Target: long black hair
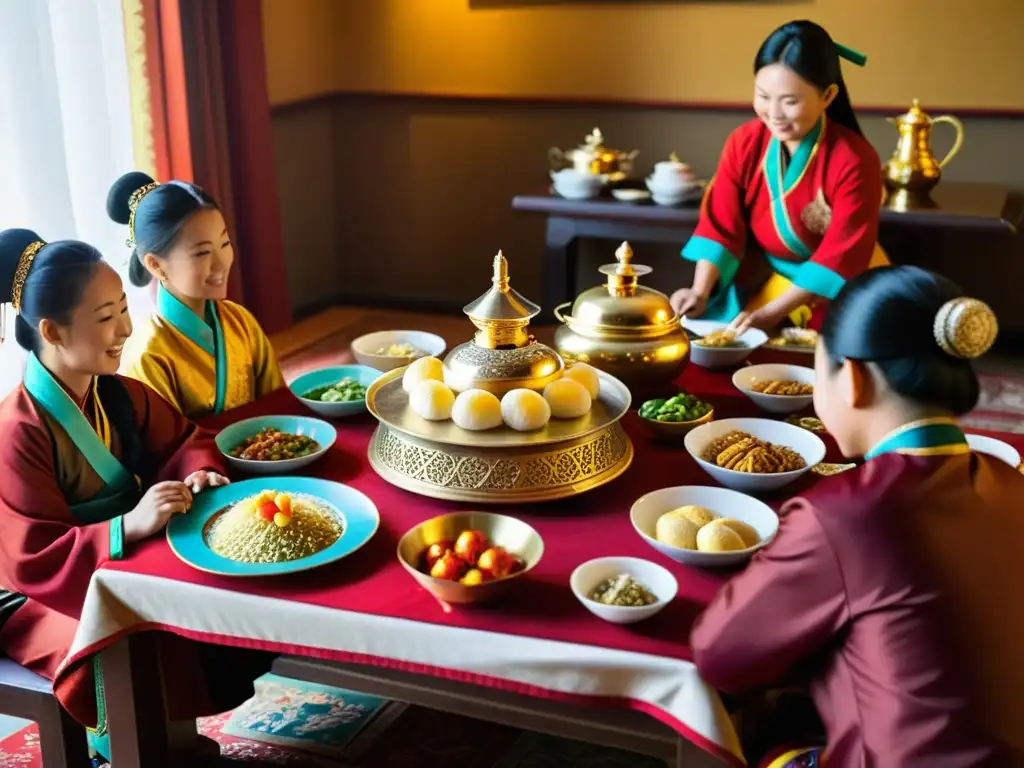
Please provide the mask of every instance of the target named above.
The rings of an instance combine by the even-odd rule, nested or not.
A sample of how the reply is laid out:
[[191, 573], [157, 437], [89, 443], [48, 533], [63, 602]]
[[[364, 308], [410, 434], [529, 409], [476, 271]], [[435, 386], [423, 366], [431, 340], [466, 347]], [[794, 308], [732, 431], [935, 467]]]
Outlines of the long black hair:
[[782, 64], [823, 92], [834, 83], [839, 90], [826, 112], [829, 119], [859, 134], [863, 135], [854, 111], [842, 73], [836, 44], [825, 29], [812, 21], [802, 20], [790, 22], [773, 31], [762, 44], [755, 57], [754, 68], [755, 75], [764, 67], [774, 64]]
[[[80, 241], [66, 240], [46, 244], [38, 250], [23, 281], [18, 312], [15, 318], [15, 336], [17, 343], [27, 351], [38, 354], [42, 350], [43, 341], [38, 330], [40, 322], [45, 319], [65, 327], [70, 323], [72, 313], [82, 300], [85, 289], [100, 267], [103, 257], [95, 247]], [[143, 444], [132, 403], [122, 382], [114, 376], [99, 376], [98, 381], [99, 396], [113, 428], [119, 434], [125, 468], [136, 474], [141, 472], [143, 464]], [[13, 299], [15, 275], [22, 255], [31, 243], [43, 241], [35, 232], [27, 229], [11, 229], [0, 232], [0, 302], [9, 303]]]
[[[830, 359], [837, 366], [848, 360], [874, 363], [892, 389], [911, 401], [961, 415], [975, 408], [979, 395], [979, 383], [969, 359], [958, 357], [944, 350], [936, 336], [936, 319], [946, 303], [964, 297], [961, 288], [946, 278], [918, 267], [900, 266], [871, 269], [847, 283], [830, 306], [820, 330], [821, 340]], [[989, 347], [995, 337], [994, 322]]]
[[[142, 287], [150, 283], [151, 277], [142, 260], [146, 252], [161, 257], [171, 248], [186, 222], [199, 210], [219, 207], [213, 197], [195, 184], [175, 180], [160, 185], [147, 192], [138, 203], [134, 216], [134, 247], [129, 264], [129, 278], [134, 285]], [[154, 181], [148, 174], [136, 171], [124, 174], [112, 185], [107, 197], [107, 212], [111, 219], [120, 224], [128, 224], [131, 218], [129, 200], [133, 193]]]

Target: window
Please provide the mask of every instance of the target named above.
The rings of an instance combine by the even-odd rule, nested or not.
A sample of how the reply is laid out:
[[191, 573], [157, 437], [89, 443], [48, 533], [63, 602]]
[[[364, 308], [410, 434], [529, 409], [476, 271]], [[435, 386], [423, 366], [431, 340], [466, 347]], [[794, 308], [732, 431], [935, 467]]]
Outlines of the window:
[[[122, 275], [135, 322], [152, 311], [149, 293], [128, 285], [126, 228], [109, 220], [105, 208], [107, 190], [119, 175], [134, 168], [130, 101], [121, 0], [0, 0], [0, 230], [19, 226], [37, 231], [44, 240], [77, 239], [95, 245]], [[7, 306], [7, 336], [0, 350], [0, 398], [19, 383], [25, 355], [13, 338], [14, 312]]]

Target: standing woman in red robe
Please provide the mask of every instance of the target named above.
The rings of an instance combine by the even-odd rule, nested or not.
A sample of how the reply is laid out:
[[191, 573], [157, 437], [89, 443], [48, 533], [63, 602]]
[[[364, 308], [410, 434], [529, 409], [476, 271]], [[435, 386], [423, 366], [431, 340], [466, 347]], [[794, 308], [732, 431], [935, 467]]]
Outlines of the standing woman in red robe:
[[788, 318], [796, 324], [819, 327], [825, 306], [850, 278], [888, 262], [876, 243], [883, 190], [881, 163], [874, 149], [861, 133], [840, 68], [840, 57], [860, 66], [866, 62], [865, 56], [835, 43], [823, 28], [809, 21], [795, 21], [778, 28], [763, 43], [755, 59], [754, 108], [756, 118], [736, 129], [727, 140], [715, 175], [705, 193], [697, 227], [681, 254], [696, 265], [692, 285], [674, 292], [670, 300], [679, 314], [771, 330]]
[[[71, 646], [92, 574], [106, 561], [120, 559], [135, 543], [161, 532], [171, 515], [187, 512], [195, 493], [226, 482], [213, 441], [144, 384], [115, 375], [124, 343], [132, 331], [121, 280], [93, 246], [74, 241], [45, 243], [32, 231], [16, 229], [0, 232], [0, 300], [13, 306], [15, 340], [30, 353], [22, 384], [0, 403], [0, 606], [0, 651], [30, 670], [51, 679]], [[58, 696], [74, 717], [83, 723], [97, 723], [97, 681], [87, 665]], [[89, 738], [97, 750], [104, 753], [102, 722]], [[200, 685], [188, 691], [196, 702], [204, 699]]]
[[1018, 597], [1024, 593], [1024, 475], [994, 457], [972, 453], [955, 419], [976, 407], [980, 386], [969, 361], [987, 351], [996, 337], [996, 321], [987, 305], [964, 297], [952, 282], [916, 267], [874, 269], [847, 284], [835, 299], [821, 329], [816, 354], [815, 410], [846, 456], [865, 458], [863, 466], [819, 481], [811, 490], [783, 505], [777, 537], [722, 589], [692, 629], [691, 646], [702, 678], [726, 693], [742, 693], [789, 686], [807, 686], [828, 733], [826, 749], [791, 749], [770, 766], [921, 768], [1011, 767], [1024, 765], [1024, 615]]

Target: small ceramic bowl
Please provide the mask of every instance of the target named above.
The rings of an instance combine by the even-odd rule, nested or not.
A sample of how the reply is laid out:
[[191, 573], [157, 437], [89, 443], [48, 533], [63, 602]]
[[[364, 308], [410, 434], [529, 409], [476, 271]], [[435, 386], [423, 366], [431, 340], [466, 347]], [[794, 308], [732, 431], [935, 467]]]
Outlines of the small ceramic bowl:
[[[398, 544], [397, 553], [399, 561], [417, 583], [437, 598], [452, 604], [484, 603], [500, 597], [521, 581], [522, 577], [536, 566], [545, 551], [541, 535], [528, 524], [511, 516], [486, 512], [458, 512], [435, 517], [419, 524], [404, 534]], [[499, 546], [522, 560], [524, 567], [512, 575], [475, 585], [467, 585], [460, 582], [435, 578], [420, 569], [425, 552], [433, 544], [447, 540], [454, 542], [463, 531], [477, 530], [484, 534], [493, 546]]]
[[781, 395], [767, 394], [754, 391], [753, 387], [760, 382], [771, 381], [793, 381], [813, 386], [816, 379], [814, 370], [808, 367], [785, 364], [763, 364], [741, 368], [733, 374], [732, 384], [763, 410], [775, 414], [794, 414], [807, 408], [813, 403], [813, 393], [805, 395]]
[[[352, 352], [359, 364], [384, 372], [406, 366], [419, 357], [428, 356], [441, 357], [446, 350], [447, 342], [440, 336], [420, 331], [406, 330], [394, 330], [377, 332], [364, 335], [354, 340], [351, 346]], [[381, 350], [385, 350], [394, 344], [409, 344], [420, 353], [412, 356], [396, 356], [379, 354]]]
[[[807, 430], [784, 422], [758, 418], [721, 419], [695, 428], [684, 437], [684, 446], [700, 467], [723, 486], [746, 493], [760, 493], [774, 491], [793, 482], [808, 472], [824, 458], [826, 450], [823, 442], [818, 436]], [[715, 440], [733, 431], [741, 431], [766, 442], [790, 448], [803, 457], [806, 466], [798, 470], [778, 473], [750, 473], [723, 468], [700, 458], [704, 450]]]
[[663, 438], [682, 438], [694, 428], [712, 421], [714, 417], [714, 408], [699, 419], [685, 422], [666, 422], [648, 418], [640, 417], [645, 427], [654, 437]]
[[[337, 435], [335, 428], [325, 421], [309, 417], [297, 416], [260, 416], [237, 422], [221, 430], [215, 439], [217, 446], [230, 466], [250, 474], [264, 475], [289, 473], [307, 466], [320, 459], [336, 441]], [[265, 428], [275, 428], [288, 434], [308, 436], [319, 444], [319, 449], [307, 455], [295, 458], [272, 461], [263, 461], [235, 458], [229, 453], [246, 440]]]
[[[675, 598], [678, 588], [677, 580], [667, 569], [653, 562], [641, 558], [625, 557], [602, 557], [583, 563], [574, 570], [570, 578], [570, 586], [577, 599], [593, 614], [611, 623], [620, 624], [630, 624], [650, 618], [658, 613]], [[627, 574], [653, 594], [658, 602], [644, 606], [621, 606], [607, 605], [590, 599], [589, 595], [605, 580], [616, 577], [622, 574]]]
[[967, 441], [972, 451], [989, 455], [999, 459], [1016, 469], [1021, 466], [1021, 457], [1019, 451], [1009, 444], [995, 438], [973, 434], [967, 434]]
[[[703, 368], [716, 369], [734, 367], [740, 365], [756, 350], [768, 342], [767, 334], [758, 329], [750, 328], [737, 338], [738, 345], [727, 347], [708, 347], [699, 345], [694, 338], [690, 344], [690, 361]], [[698, 339], [711, 333], [726, 328], [728, 323], [705, 320], [682, 318], [681, 323], [684, 328]]]
[[[700, 567], [726, 567], [744, 562], [773, 539], [780, 523], [777, 514], [764, 502], [734, 490], [705, 486], [680, 486], [661, 489], [644, 495], [633, 504], [630, 515], [634, 529], [651, 546], [662, 554], [677, 562]], [[664, 513], [689, 505], [704, 507], [722, 518], [731, 518], [748, 524], [756, 530], [760, 538], [759, 544], [745, 549], [727, 552], [707, 552], [682, 548], [663, 543], [655, 537], [657, 521]]]
[[598, 197], [608, 180], [608, 176], [581, 173], [573, 169], [564, 169], [557, 172], [551, 172], [551, 176], [556, 193], [565, 198], [578, 200]]
[[320, 388], [337, 383], [346, 378], [351, 378], [364, 387], [368, 387], [383, 374], [380, 370], [360, 365], [346, 365], [320, 369], [302, 374], [289, 384], [289, 389], [304, 405], [319, 415], [329, 418], [339, 418], [367, 411], [365, 399], [343, 402], [326, 402], [308, 398], [306, 395]]
[[651, 198], [651, 193], [643, 190], [633, 189], [616, 189], [611, 192], [613, 197], [621, 202], [634, 203], [645, 201]]

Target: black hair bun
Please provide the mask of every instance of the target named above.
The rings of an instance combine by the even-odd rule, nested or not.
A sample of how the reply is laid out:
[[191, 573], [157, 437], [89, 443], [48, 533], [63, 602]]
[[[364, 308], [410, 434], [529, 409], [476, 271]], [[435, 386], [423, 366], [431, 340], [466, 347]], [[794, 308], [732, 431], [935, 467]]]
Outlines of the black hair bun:
[[123, 175], [112, 185], [108, 194], [106, 206], [109, 217], [119, 224], [128, 224], [130, 216], [129, 199], [136, 190], [155, 181], [147, 174], [136, 170]]
[[36, 232], [26, 229], [10, 229], [0, 232], [0, 302], [7, 303], [11, 301], [14, 277], [21, 255], [30, 243], [43, 240]]

